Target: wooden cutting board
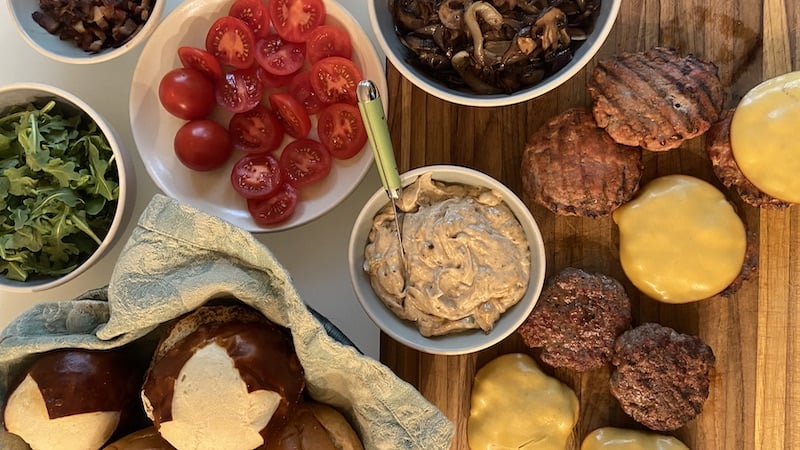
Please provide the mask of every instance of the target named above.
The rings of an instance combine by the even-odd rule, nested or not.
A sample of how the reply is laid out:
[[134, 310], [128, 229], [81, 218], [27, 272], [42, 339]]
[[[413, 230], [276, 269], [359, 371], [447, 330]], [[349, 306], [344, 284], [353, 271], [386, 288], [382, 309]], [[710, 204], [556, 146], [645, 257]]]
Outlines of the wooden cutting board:
[[[709, 396], [701, 416], [674, 434], [693, 449], [749, 449], [784, 450], [800, 448], [800, 206], [784, 211], [759, 211], [735, 199], [749, 229], [758, 231], [760, 246], [759, 274], [730, 299], [681, 305], [662, 305], [638, 294], [624, 276], [617, 258], [618, 233], [610, 218], [592, 219], [557, 217], [545, 209], [530, 205], [545, 238], [548, 276], [568, 265], [605, 273], [624, 281], [631, 295], [635, 322], [656, 321], [685, 333], [698, 334], [713, 348], [717, 359]], [[624, 0], [615, 27], [597, 57], [601, 59], [625, 51], [642, 51], [658, 45], [673, 46], [683, 54], [692, 53], [716, 63], [727, 93], [726, 106], [735, 106], [744, 94], [761, 80], [800, 68], [800, 0]], [[520, 160], [527, 136], [555, 114], [573, 106], [590, 104], [585, 85], [593, 63], [560, 88], [538, 99], [510, 107], [482, 109], [456, 106], [426, 95], [388, 65], [390, 129], [401, 170], [439, 163], [454, 163], [479, 169], [505, 182], [514, 192], [521, 193]], [[452, 449], [468, 449], [466, 430], [472, 379], [476, 369], [497, 355], [525, 349], [515, 336], [488, 350], [465, 356], [436, 356], [421, 354], [382, 336], [381, 360], [418, 389], [453, 421], [457, 430]], [[581, 402], [580, 417], [569, 448], [578, 449], [585, 434], [600, 426], [637, 426], [623, 413], [608, 390], [608, 369], [580, 375], [567, 370], [548, 370], [575, 390]], [[717, 183], [704, 152], [702, 137], [664, 154], [646, 153], [644, 182], [662, 174], [685, 173]]]

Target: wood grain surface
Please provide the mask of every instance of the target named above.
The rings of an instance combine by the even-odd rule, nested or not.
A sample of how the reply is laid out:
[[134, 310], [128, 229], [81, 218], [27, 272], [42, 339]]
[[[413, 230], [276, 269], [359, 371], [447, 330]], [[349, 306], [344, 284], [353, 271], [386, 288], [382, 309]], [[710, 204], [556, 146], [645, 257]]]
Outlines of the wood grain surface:
[[[529, 204], [545, 238], [548, 276], [568, 265], [605, 273], [624, 281], [632, 298], [634, 322], [656, 321], [685, 333], [698, 334], [712, 347], [717, 358], [709, 396], [701, 416], [673, 434], [693, 449], [754, 449], [779, 450], [800, 449], [800, 206], [783, 211], [760, 211], [743, 204], [730, 194], [751, 230], [758, 232], [760, 245], [759, 273], [730, 300], [715, 300], [682, 305], [663, 305], [640, 295], [624, 277], [617, 255], [618, 233], [612, 220], [559, 217], [540, 207]], [[726, 106], [735, 106], [744, 94], [761, 80], [800, 68], [800, 0], [624, 0], [614, 29], [594, 61], [562, 87], [540, 98], [515, 106], [482, 109], [456, 106], [429, 96], [414, 86], [389, 65], [389, 122], [400, 170], [438, 163], [452, 163], [477, 168], [499, 179], [516, 192], [521, 193], [520, 160], [527, 137], [550, 117], [572, 106], [589, 104], [585, 82], [596, 61], [620, 52], [645, 50], [658, 45], [673, 46], [683, 54], [692, 53], [716, 63], [727, 91]], [[414, 385], [455, 423], [457, 429], [452, 449], [468, 449], [466, 433], [472, 378], [477, 368], [499, 354], [525, 350], [516, 335], [481, 353], [462, 356], [437, 356], [421, 354], [382, 336], [381, 359], [399, 375]], [[608, 369], [579, 374], [566, 370], [551, 370], [541, 366], [573, 388], [581, 401], [581, 413], [569, 448], [577, 449], [586, 433], [600, 426], [638, 427], [621, 410], [608, 390]], [[646, 170], [643, 183], [659, 175], [681, 173], [694, 175], [717, 184], [699, 137], [672, 151], [645, 155]]]

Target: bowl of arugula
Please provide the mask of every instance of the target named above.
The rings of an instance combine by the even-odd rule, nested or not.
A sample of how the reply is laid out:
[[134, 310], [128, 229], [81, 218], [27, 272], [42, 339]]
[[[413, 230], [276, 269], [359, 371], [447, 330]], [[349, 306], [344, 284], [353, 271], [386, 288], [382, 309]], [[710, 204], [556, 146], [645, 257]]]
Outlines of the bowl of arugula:
[[112, 127], [91, 107], [73, 94], [52, 86], [34, 83], [19, 83], [0, 87], [0, 290], [19, 292], [42, 291], [65, 283], [77, 277], [98, 261], [115, 240], [132, 208], [134, 175], [128, 157]]

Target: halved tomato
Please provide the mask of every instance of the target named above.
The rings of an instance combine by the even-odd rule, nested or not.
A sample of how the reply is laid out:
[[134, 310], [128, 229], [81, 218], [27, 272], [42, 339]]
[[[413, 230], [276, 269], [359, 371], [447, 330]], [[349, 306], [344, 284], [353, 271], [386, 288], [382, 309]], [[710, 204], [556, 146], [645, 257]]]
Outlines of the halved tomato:
[[349, 59], [352, 57], [352, 42], [346, 30], [332, 25], [320, 25], [312, 31], [306, 44], [307, 57], [310, 63], [314, 63], [326, 57], [333, 56], [340, 56]]
[[217, 103], [227, 110], [233, 113], [239, 113], [251, 110], [260, 103], [263, 93], [263, 86], [258, 76], [256, 68], [255, 67], [248, 69], [239, 69], [226, 73], [221, 80], [217, 83], [215, 92]]
[[368, 137], [358, 107], [347, 103], [337, 103], [324, 108], [318, 117], [317, 128], [320, 141], [330, 152], [333, 157], [339, 159], [348, 159], [359, 153], [366, 143]]
[[266, 152], [276, 150], [280, 145], [283, 139], [284, 131], [274, 112], [259, 104], [249, 111], [235, 114], [230, 118], [228, 128], [234, 148], [249, 153]]
[[264, 37], [268, 35], [270, 31], [270, 21], [266, 4], [261, 0], [235, 0], [230, 9], [228, 15], [238, 18], [247, 24], [253, 32], [256, 39]]
[[257, 72], [258, 76], [262, 83], [265, 89], [282, 88], [288, 86], [291, 82], [293, 80], [294, 74], [280, 76], [272, 74], [267, 71], [259, 65], [257, 67]]
[[287, 134], [295, 138], [303, 138], [307, 136], [311, 128], [311, 122], [308, 114], [302, 104], [288, 93], [282, 92], [269, 95], [268, 100], [273, 110], [277, 114], [278, 118]]
[[304, 71], [294, 75], [288, 87], [288, 92], [303, 105], [309, 115], [317, 114], [324, 106], [315, 93], [311, 85], [310, 78], [310, 72]]
[[300, 187], [310, 185], [320, 181], [328, 175], [331, 169], [332, 162], [330, 153], [321, 143], [311, 139], [298, 139], [287, 144], [280, 155], [279, 164], [287, 182], [296, 187]]
[[357, 84], [361, 81], [362, 75], [360, 71], [351, 60], [337, 56], [331, 56], [320, 60], [313, 64], [311, 68], [311, 85], [317, 95], [322, 102], [328, 104], [343, 102], [347, 103], [356, 104], [357, 100], [356, 93]]
[[212, 81], [216, 81], [222, 78], [222, 70], [220, 64], [214, 56], [205, 50], [199, 48], [188, 46], [180, 46], [177, 52], [182, 65], [186, 68], [197, 70]]
[[312, 30], [325, 22], [326, 13], [324, 4], [322, 0], [269, 0], [268, 5], [269, 13], [272, 24], [278, 34], [285, 39], [292, 42], [306, 42]]
[[298, 71], [303, 65], [305, 61], [305, 45], [301, 43], [290, 42], [285, 40], [276, 34], [271, 34], [266, 37], [257, 41], [256, 46], [255, 58], [259, 65], [271, 74], [279, 76], [288, 75]]
[[209, 29], [205, 42], [206, 50], [210, 53], [223, 65], [228, 65], [238, 68], [248, 68], [254, 64], [254, 53], [255, 37], [249, 26], [241, 20], [231, 16], [223, 16], [215, 21]]
[[296, 189], [289, 184], [283, 183], [276, 193], [269, 197], [258, 199], [247, 199], [248, 210], [256, 223], [262, 225], [274, 225], [285, 221], [289, 219], [295, 211], [298, 201], [298, 193]]
[[231, 183], [235, 191], [244, 198], [250, 199], [267, 197], [277, 192], [282, 183], [282, 174], [277, 160], [269, 154], [264, 153], [246, 155], [235, 163], [231, 173]]

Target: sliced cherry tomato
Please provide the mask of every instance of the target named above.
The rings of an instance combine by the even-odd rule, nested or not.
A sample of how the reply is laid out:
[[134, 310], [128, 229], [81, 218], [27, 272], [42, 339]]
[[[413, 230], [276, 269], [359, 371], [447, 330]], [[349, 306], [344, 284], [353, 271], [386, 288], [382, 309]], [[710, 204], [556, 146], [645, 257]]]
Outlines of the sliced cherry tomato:
[[159, 99], [165, 110], [177, 117], [188, 120], [200, 119], [209, 115], [214, 107], [214, 86], [212, 82], [197, 70], [185, 68], [177, 68], [166, 73], [160, 81], [158, 91]]
[[268, 5], [269, 13], [272, 24], [278, 34], [285, 39], [292, 42], [306, 42], [312, 30], [325, 22], [326, 13], [324, 4], [322, 0], [269, 0]]
[[197, 70], [202, 73], [213, 82], [222, 78], [222, 70], [220, 64], [214, 56], [205, 50], [199, 48], [187, 46], [180, 46], [177, 52], [182, 65], [186, 68]]
[[326, 57], [333, 56], [338, 56], [351, 59], [352, 55], [352, 42], [346, 30], [332, 25], [320, 25], [312, 31], [306, 44], [307, 56], [310, 63], [314, 63]]
[[293, 80], [294, 74], [287, 75], [281, 76], [275, 75], [268, 72], [262, 67], [258, 64], [257, 69], [258, 77], [261, 81], [265, 89], [276, 88], [282, 88], [288, 86], [291, 82]]
[[356, 95], [356, 90], [358, 82], [362, 80], [362, 75], [360, 71], [351, 60], [337, 56], [331, 56], [320, 60], [313, 64], [311, 68], [311, 85], [320, 100], [324, 103], [329, 104], [341, 102], [356, 104], [357, 100]]
[[306, 71], [295, 74], [288, 87], [288, 92], [303, 105], [309, 115], [317, 114], [324, 106], [315, 93], [311, 85], [310, 78], [310, 72]]
[[311, 128], [311, 122], [308, 114], [302, 104], [288, 93], [281, 92], [270, 94], [268, 98], [270, 105], [277, 115], [286, 133], [295, 138], [303, 138], [307, 136]]
[[272, 156], [266, 153], [259, 153], [246, 155], [235, 163], [231, 173], [231, 183], [235, 191], [244, 198], [250, 199], [267, 197], [274, 194], [278, 190], [282, 183], [282, 174], [277, 160]]
[[239, 113], [247, 111], [253, 108], [260, 103], [263, 93], [263, 86], [257, 74], [257, 70], [254, 67], [249, 69], [239, 69], [226, 73], [216, 86], [216, 100], [218, 104], [227, 110], [233, 113]]
[[276, 150], [280, 145], [283, 139], [284, 131], [275, 113], [261, 105], [257, 105], [256, 107], [246, 112], [234, 114], [230, 120], [228, 128], [234, 148], [248, 153], [265, 152]]
[[223, 126], [212, 120], [202, 119], [186, 122], [177, 132], [174, 139], [174, 149], [176, 156], [180, 162], [190, 169], [200, 171], [208, 171], [222, 166], [228, 159], [233, 151], [228, 131]]
[[265, 38], [258, 40], [256, 44], [255, 58], [259, 65], [271, 74], [280, 76], [289, 75], [298, 71], [303, 65], [305, 61], [305, 45], [301, 43], [290, 42], [285, 40], [276, 34], [271, 34]]
[[241, 20], [231, 16], [223, 16], [214, 22], [208, 32], [205, 43], [206, 49], [211, 54], [223, 65], [229, 65], [239, 69], [251, 67], [254, 63], [254, 53], [255, 37], [249, 26]]
[[235, 0], [229, 11], [228, 15], [238, 18], [247, 24], [253, 32], [256, 39], [264, 37], [268, 35], [270, 31], [270, 21], [267, 8], [265, 4], [262, 0]]
[[318, 118], [317, 127], [319, 138], [335, 159], [348, 159], [358, 154], [367, 142], [367, 134], [358, 107], [347, 103], [337, 103], [324, 108]]
[[274, 225], [288, 220], [295, 211], [298, 201], [298, 191], [288, 183], [283, 183], [276, 193], [269, 197], [258, 199], [247, 199], [248, 210], [256, 223], [263, 225]]
[[331, 169], [332, 162], [330, 153], [321, 143], [311, 139], [298, 139], [287, 144], [280, 155], [279, 164], [287, 182], [296, 187], [306, 186], [320, 181], [328, 175]]

